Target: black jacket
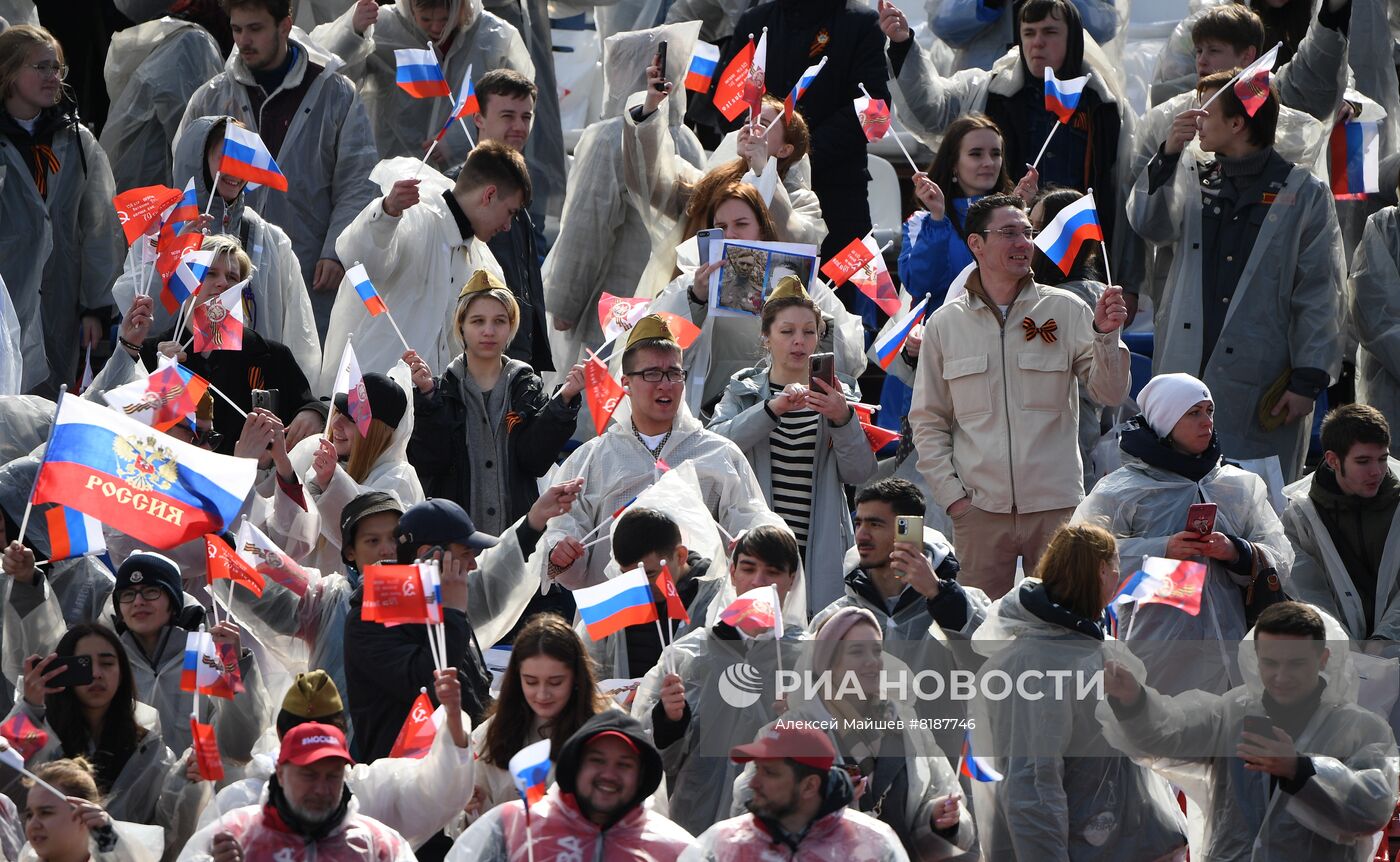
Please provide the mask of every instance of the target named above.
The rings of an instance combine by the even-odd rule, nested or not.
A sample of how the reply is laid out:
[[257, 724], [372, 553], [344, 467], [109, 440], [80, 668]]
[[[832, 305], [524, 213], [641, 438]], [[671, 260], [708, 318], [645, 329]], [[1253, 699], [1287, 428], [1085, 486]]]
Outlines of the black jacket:
[[[423, 686], [435, 701], [433, 681], [434, 663], [425, 625], [387, 626], [362, 620], [363, 584], [352, 593], [344, 630], [346, 693], [354, 735], [355, 757], [365, 763], [388, 755]], [[443, 609], [447, 659], [457, 669], [462, 685], [462, 707], [475, 725], [481, 721], [491, 700], [489, 692], [491, 677], [464, 611]]]
[[[256, 389], [277, 390], [274, 413], [288, 425], [302, 409], [312, 409], [325, 417], [328, 407], [314, 397], [306, 377], [288, 348], [279, 342], [267, 340], [250, 328], [244, 327], [242, 350], [214, 350], [206, 357], [187, 349], [184, 366], [216, 387], [246, 411], [251, 409], [251, 390]], [[231, 455], [245, 421], [223, 398], [213, 395], [215, 429], [224, 436], [217, 451]], [[173, 330], [147, 340], [142, 344], [141, 358], [148, 370], [156, 367], [159, 343], [174, 340]]]
[[[540, 376], [526, 369], [511, 381], [508, 396], [507, 420], [511, 457], [506, 524], [523, 517], [538, 497], [537, 479], [548, 471], [575, 428], [582, 395], [568, 405], [545, 394]], [[435, 389], [428, 396], [414, 389], [414, 429], [407, 448], [408, 459], [418, 474], [426, 497], [440, 497], [455, 501], [476, 518], [482, 515], [470, 511], [471, 459], [465, 444], [467, 412], [454, 362], [436, 381]]]
[[[822, 197], [827, 189], [859, 187], [862, 198], [869, 176], [865, 168], [867, 143], [852, 102], [862, 95], [858, 85], [862, 83], [873, 97], [889, 101], [888, 72], [883, 52], [885, 41], [875, 10], [847, 4], [846, 0], [776, 0], [758, 5], [741, 16], [720, 61], [710, 94], [711, 100], [723, 69], [747, 43], [750, 32], [757, 41], [764, 27], [768, 28], [765, 80], [767, 92], [783, 100], [806, 68], [827, 56], [827, 64], [804, 95], [798, 107], [811, 130], [811, 162], [814, 191]], [[728, 130], [737, 127], [745, 118], [730, 123], [705, 99], [710, 122]]]
[[536, 372], [555, 371], [547, 334], [540, 259], [536, 245], [534, 224], [527, 209], [521, 208], [515, 215], [510, 230], [497, 235], [486, 244], [504, 271], [504, 279], [517, 301], [520, 311], [520, 323], [516, 334], [505, 352], [507, 356], [529, 364]]

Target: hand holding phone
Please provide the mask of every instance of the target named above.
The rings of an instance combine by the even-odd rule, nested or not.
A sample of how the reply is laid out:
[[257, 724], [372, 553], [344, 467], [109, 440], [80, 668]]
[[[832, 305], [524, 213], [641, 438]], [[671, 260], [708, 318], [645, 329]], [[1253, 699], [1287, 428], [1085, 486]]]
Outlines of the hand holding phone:
[[668, 47], [667, 42], [664, 40], [659, 43], [655, 59], [655, 65], [659, 72], [659, 80], [653, 85], [654, 89], [660, 92], [665, 92], [667, 88], [666, 74], [667, 54]]
[[1242, 732], [1253, 734], [1268, 739], [1274, 739], [1274, 726], [1272, 722], [1267, 716], [1247, 714], [1243, 717]]
[[837, 388], [835, 368], [835, 358], [833, 353], [818, 353], [810, 356], [809, 360], [810, 368], [810, 376], [813, 381], [820, 379], [831, 389], [840, 392]]
[[54, 688], [70, 688], [76, 686], [92, 684], [93, 678], [92, 657], [88, 655], [74, 655], [70, 656], [58, 656], [48, 665], [47, 672], [62, 668], [61, 672], [50, 678], [47, 685]]
[[1204, 536], [1214, 533], [1217, 511], [1217, 503], [1195, 503], [1188, 508], [1186, 530]]

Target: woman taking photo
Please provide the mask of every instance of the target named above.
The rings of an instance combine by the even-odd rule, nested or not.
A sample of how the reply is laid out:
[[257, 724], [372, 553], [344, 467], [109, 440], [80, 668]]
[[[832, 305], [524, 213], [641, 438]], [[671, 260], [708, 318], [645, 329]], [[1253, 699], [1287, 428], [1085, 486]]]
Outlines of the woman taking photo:
[[784, 519], [795, 535], [809, 574], [807, 607], [820, 609], [844, 595], [839, 569], [823, 563], [840, 558], [855, 541], [844, 486], [862, 483], [874, 473], [878, 464], [848, 401], [859, 400], [854, 380], [838, 374], [838, 388], [811, 376], [810, 358], [816, 350], [825, 322], [821, 313], [796, 277], [784, 277], [764, 304], [760, 322], [761, 344], [766, 355], [759, 365], [738, 372], [731, 378], [708, 429], [734, 441], [747, 457], [764, 491], [769, 508]]
[[487, 718], [471, 732], [476, 758], [476, 791], [467, 810], [470, 821], [496, 806], [520, 797], [508, 769], [509, 759], [526, 746], [545, 739], [551, 740], [551, 758], [557, 757], [564, 742], [591, 717], [613, 706], [598, 690], [591, 662], [581, 640], [561, 617], [546, 613], [531, 618], [516, 636], [498, 697]]
[[[1125, 425], [1120, 442], [1124, 465], [1099, 481], [1077, 509], [1071, 521], [1103, 525], [1118, 539], [1125, 572], [1136, 571], [1144, 555], [1202, 562], [1208, 567], [1198, 615], [1190, 615], [1160, 604], [1124, 608], [1119, 615], [1119, 638], [1134, 641], [1189, 641], [1231, 643], [1242, 639], [1250, 626], [1247, 614], [1260, 612], [1265, 604], [1284, 599], [1293, 552], [1270, 502], [1264, 481], [1254, 474], [1225, 463], [1213, 428], [1214, 401], [1204, 383], [1188, 374], [1156, 375], [1136, 398], [1143, 412]], [[1151, 685], [1168, 695], [1195, 688], [1219, 694], [1233, 686], [1227, 671], [1231, 663], [1212, 654], [1187, 663], [1164, 647], [1159, 662], [1150, 644], [1133, 645], [1149, 666]], [[1188, 509], [1198, 503], [1214, 504], [1213, 524], [1205, 534], [1188, 528]]]
[[[26, 758], [27, 769], [64, 757], [85, 757], [92, 766], [97, 791], [106, 801], [106, 812], [114, 819], [165, 827], [167, 858], [173, 858], [193, 832], [199, 811], [207, 801], [211, 784], [187, 779], [187, 764], [179, 761], [162, 740], [160, 720], [154, 710], [136, 700], [135, 680], [126, 650], [116, 634], [100, 624], [85, 623], [69, 628], [49, 657], [31, 656], [25, 661], [23, 696], [12, 709], [7, 719], [22, 714], [48, 735], [43, 747]], [[92, 683], [62, 688], [49, 685], [65, 668], [54, 666], [56, 659], [83, 655], [91, 662]]]
[[111, 202], [116, 192], [107, 157], [87, 128], [80, 124], [72, 92], [64, 83], [69, 70], [61, 44], [43, 27], [18, 24], [0, 33], [0, 137], [0, 170], [7, 178], [0, 186], [0, 212], [4, 213], [5, 230], [0, 233], [0, 271], [19, 320], [23, 363], [21, 391], [54, 397], [60, 385], [76, 381], [80, 351], [99, 342], [112, 310], [111, 283], [121, 270], [121, 231]]
[[[1098, 700], [1056, 698], [1052, 689], [1040, 688], [1041, 697], [1019, 696], [991, 702], [980, 698], [974, 705], [976, 750], [1005, 753], [986, 758], [1003, 777], [1003, 781], [973, 781], [974, 804], [983, 859], [1058, 859], [1082, 862], [1117, 860], [1168, 860], [1185, 850], [1184, 818], [1165, 781], [1107, 745], [1094, 712]], [[987, 658], [981, 674], [1004, 673], [1016, 681], [1055, 670], [1087, 678], [1102, 672], [1105, 654], [1136, 667], [1136, 660], [1106, 635], [1104, 610], [1119, 584], [1118, 549], [1112, 536], [1099, 526], [1078, 524], [1062, 526], [1051, 538], [1035, 574], [992, 605], [985, 622], [975, 631], [971, 648]]]
[[[911, 306], [928, 296], [927, 316], [942, 305], [951, 284], [973, 260], [966, 243], [964, 222], [969, 205], [992, 192], [1016, 193], [1029, 207], [1037, 192], [1038, 174], [1032, 167], [1014, 188], [1003, 159], [1003, 136], [997, 125], [984, 114], [976, 113], [957, 118], [948, 128], [928, 172], [913, 175], [914, 194], [924, 208], [911, 214], [903, 223], [898, 268], [901, 284], [910, 297]], [[902, 420], [908, 413], [912, 398], [911, 384], [918, 353], [907, 346], [903, 356], [892, 364], [881, 395], [877, 424], [898, 431]]]
[[[25, 845], [18, 856], [19, 862], [152, 862], [160, 856], [159, 849], [153, 853], [113, 820], [103, 808], [91, 765], [85, 758], [62, 759], [43, 764], [33, 771], [47, 786], [28, 781], [24, 819]], [[63, 797], [55, 796], [54, 790], [62, 793]]]

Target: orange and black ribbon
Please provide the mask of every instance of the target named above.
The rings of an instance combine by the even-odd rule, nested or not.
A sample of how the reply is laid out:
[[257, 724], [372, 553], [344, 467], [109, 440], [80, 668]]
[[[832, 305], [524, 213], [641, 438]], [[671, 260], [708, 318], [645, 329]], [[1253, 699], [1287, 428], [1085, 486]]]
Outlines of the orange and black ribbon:
[[1038, 336], [1048, 343], [1054, 343], [1057, 339], [1056, 333], [1057, 325], [1053, 318], [1046, 321], [1043, 325], [1039, 326], [1030, 318], [1026, 316], [1022, 323], [1026, 341], [1032, 341]]
[[33, 173], [37, 191], [41, 197], [46, 199], [47, 187], [47, 176], [58, 172], [60, 168], [60, 162], [50, 146], [37, 143], [32, 149], [34, 165]]

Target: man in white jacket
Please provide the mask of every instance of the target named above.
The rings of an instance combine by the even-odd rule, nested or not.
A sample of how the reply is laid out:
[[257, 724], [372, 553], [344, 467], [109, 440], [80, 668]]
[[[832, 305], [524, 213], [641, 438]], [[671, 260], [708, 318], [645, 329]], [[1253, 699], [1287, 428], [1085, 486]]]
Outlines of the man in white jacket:
[[371, 177], [384, 191], [358, 214], [337, 241], [337, 251], [350, 263], [361, 263], [390, 312], [372, 317], [350, 279], [343, 281], [332, 313], [323, 356], [321, 391], [331, 390], [346, 340], [354, 333], [356, 354], [363, 371], [385, 371], [405, 352], [388, 314], [392, 315], [408, 345], [440, 372], [463, 349], [459, 334], [452, 331], [453, 310], [461, 288], [478, 269], [486, 269], [504, 280], [503, 272], [485, 243], [510, 228], [515, 214], [530, 201], [532, 185], [522, 154], [503, 143], [488, 140], [470, 152], [454, 185], [432, 169], [421, 170], [417, 159], [389, 159], [376, 167]]

